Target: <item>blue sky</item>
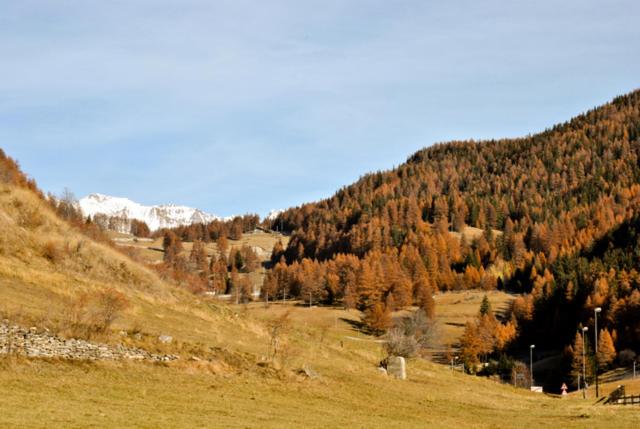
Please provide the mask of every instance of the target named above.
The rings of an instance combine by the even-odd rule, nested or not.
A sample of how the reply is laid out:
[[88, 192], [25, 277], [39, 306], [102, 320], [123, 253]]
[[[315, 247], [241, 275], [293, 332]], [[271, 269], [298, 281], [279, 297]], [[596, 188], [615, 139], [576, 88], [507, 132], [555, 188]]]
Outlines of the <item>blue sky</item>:
[[394, 167], [420, 148], [451, 139], [521, 136], [541, 130], [640, 86], [640, 3], [636, 1], [412, 1], [342, 0], [304, 1], [128, 0], [124, 1], [0, 0], [0, 144], [45, 190], [57, 193], [67, 186], [79, 196], [94, 192], [125, 196], [145, 204], [174, 203], [194, 206], [221, 215], [268, 211], [326, 197], [366, 172]]

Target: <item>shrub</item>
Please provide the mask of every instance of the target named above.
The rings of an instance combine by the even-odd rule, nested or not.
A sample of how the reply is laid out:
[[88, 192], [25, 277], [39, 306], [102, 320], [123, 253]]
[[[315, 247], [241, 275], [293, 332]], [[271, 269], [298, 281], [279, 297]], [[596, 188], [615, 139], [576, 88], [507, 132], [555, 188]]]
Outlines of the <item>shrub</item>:
[[46, 259], [50, 261], [51, 263], [56, 264], [60, 262], [63, 258], [63, 252], [57, 243], [53, 241], [47, 241], [44, 245], [42, 249], [42, 256]]
[[17, 199], [14, 199], [13, 202], [14, 207], [18, 209], [18, 215], [17, 219], [18, 225], [22, 227], [31, 229], [36, 228], [40, 226], [44, 223], [44, 219], [42, 215], [37, 208], [31, 207], [26, 205], [21, 201]]
[[91, 293], [81, 293], [74, 297], [67, 300], [63, 309], [63, 314], [61, 318], [64, 324], [61, 330], [67, 336], [77, 338], [81, 338], [89, 340], [97, 334], [105, 334], [122, 313], [129, 305], [129, 303], [125, 295], [113, 288], [109, 288]]
[[438, 330], [435, 320], [427, 317], [424, 310], [419, 309], [410, 316], [400, 320], [387, 332], [386, 337], [385, 349], [388, 355], [393, 356], [401, 356], [407, 358], [413, 357], [422, 349], [426, 347], [430, 344], [437, 338]]
[[291, 326], [290, 314], [288, 311], [280, 316], [268, 322], [267, 325], [269, 332], [269, 360], [273, 362], [278, 357], [282, 357], [283, 352], [287, 351], [286, 344], [284, 337], [290, 328]]
[[98, 291], [93, 298], [93, 323], [99, 332], [106, 332], [111, 326], [120, 316], [123, 311], [130, 305], [125, 295], [113, 288]]

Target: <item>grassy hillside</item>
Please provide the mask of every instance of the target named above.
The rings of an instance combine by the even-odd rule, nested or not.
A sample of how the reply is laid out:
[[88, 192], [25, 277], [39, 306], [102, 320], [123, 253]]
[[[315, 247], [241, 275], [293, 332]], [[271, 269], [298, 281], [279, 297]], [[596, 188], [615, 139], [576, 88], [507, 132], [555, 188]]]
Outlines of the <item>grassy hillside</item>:
[[254, 334], [249, 334], [253, 328], [232, 321], [228, 311], [201, 300], [186, 292], [161, 281], [155, 273], [105, 245], [94, 242], [58, 218], [44, 201], [28, 190], [0, 184], [0, 310], [4, 317], [23, 324], [31, 324], [56, 331], [64, 331], [73, 302], [81, 295], [112, 288], [123, 294], [130, 304], [113, 327], [117, 330], [141, 331], [151, 337], [163, 334], [174, 336], [182, 341], [215, 343], [220, 330], [230, 333], [229, 339], [241, 348], [242, 343], [251, 344]]
[[23, 362], [0, 362], [0, 394], [3, 398], [0, 416], [0, 425], [7, 427], [154, 427], [177, 428], [212, 427], [275, 428], [290, 427], [327, 428], [353, 427], [372, 428], [453, 428], [492, 428], [563, 427], [637, 428], [637, 409], [594, 405], [575, 396], [564, 399], [535, 394], [449, 371], [444, 367], [424, 362], [411, 363], [408, 381], [391, 380], [376, 373], [371, 357], [367, 355], [349, 363], [343, 359], [317, 367], [322, 377], [314, 381], [295, 376], [276, 378], [242, 374], [231, 377], [223, 377], [202, 369], [107, 363], [81, 364], [39, 361]]

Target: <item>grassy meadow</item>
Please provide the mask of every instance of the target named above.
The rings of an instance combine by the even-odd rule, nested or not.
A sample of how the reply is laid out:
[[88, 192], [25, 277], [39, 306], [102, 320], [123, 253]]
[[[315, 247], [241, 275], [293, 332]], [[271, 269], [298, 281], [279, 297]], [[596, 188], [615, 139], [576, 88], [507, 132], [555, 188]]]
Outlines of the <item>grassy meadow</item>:
[[170, 366], [120, 363], [74, 363], [35, 360], [31, 361], [0, 360], [0, 427], [67, 428], [105, 427], [168, 428], [220, 428], [229, 427], [262, 428], [303, 427], [310, 428], [453, 428], [528, 428], [532, 427], [551, 428], [635, 428], [638, 422], [638, 409], [598, 405], [574, 395], [563, 399], [533, 393], [455, 372], [450, 372], [446, 367], [422, 361], [410, 361], [408, 381], [398, 381], [379, 375], [375, 369], [373, 356], [349, 351], [336, 358], [330, 351], [327, 361], [317, 368], [321, 378], [310, 380], [291, 372], [273, 375], [250, 371], [237, 374], [220, 374], [206, 365], [190, 365], [182, 363]]

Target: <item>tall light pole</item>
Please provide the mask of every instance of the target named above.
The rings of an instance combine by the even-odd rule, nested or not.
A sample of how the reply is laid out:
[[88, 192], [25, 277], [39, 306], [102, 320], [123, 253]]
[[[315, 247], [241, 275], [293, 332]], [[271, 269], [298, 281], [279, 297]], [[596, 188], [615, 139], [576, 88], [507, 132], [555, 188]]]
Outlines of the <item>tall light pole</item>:
[[585, 342], [584, 338], [585, 332], [589, 331], [588, 330], [588, 327], [583, 327], [582, 330], [582, 346], [583, 350], [582, 351], [583, 374], [583, 399], [586, 399], [586, 370], [585, 351]]
[[530, 346], [530, 387], [534, 385], [533, 380], [533, 350], [535, 347], [535, 345], [533, 344], [531, 345]]
[[595, 323], [595, 374], [596, 394], [596, 398], [600, 397], [599, 396], [598, 372], [599, 367], [598, 350], [598, 314], [602, 311], [601, 307], [597, 307], [594, 309]]

